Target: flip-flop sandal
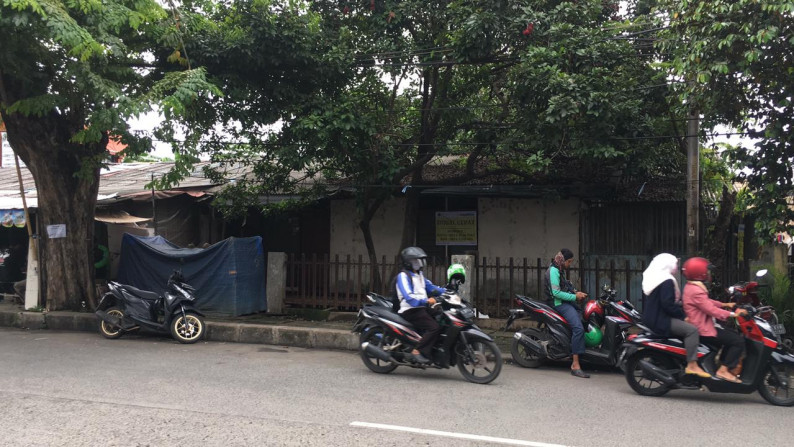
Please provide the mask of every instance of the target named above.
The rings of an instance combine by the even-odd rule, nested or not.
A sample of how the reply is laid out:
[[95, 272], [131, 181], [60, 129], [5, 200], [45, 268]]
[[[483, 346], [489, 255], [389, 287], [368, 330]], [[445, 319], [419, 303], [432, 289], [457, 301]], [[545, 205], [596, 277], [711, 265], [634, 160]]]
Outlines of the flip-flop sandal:
[[732, 377], [728, 377], [717, 375], [716, 377], [720, 379], [728, 382], [737, 383], [742, 383], [742, 382], [739, 378], [735, 377], [731, 378]]
[[586, 373], [581, 369], [572, 369], [571, 371], [571, 375], [582, 378], [590, 378], [590, 375]]

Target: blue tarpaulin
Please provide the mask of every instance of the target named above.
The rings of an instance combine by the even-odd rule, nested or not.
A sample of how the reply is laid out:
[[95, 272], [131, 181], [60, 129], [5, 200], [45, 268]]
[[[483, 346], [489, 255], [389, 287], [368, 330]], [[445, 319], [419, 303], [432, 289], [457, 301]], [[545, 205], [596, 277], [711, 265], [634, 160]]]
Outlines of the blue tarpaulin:
[[118, 278], [119, 282], [141, 289], [160, 293], [164, 292], [169, 277], [175, 269], [181, 270], [186, 282], [196, 289], [196, 307], [209, 315], [220, 315], [237, 316], [266, 310], [265, 281], [265, 261], [261, 237], [239, 238], [229, 238], [206, 248], [180, 248], [162, 237], [140, 237], [125, 233], [122, 238], [121, 255]]

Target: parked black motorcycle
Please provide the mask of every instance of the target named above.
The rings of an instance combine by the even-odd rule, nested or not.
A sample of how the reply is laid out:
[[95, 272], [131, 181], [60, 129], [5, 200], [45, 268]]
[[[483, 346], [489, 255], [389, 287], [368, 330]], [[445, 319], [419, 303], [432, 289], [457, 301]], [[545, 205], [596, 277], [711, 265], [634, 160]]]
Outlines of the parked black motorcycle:
[[[572, 332], [569, 324], [555, 309], [546, 304], [521, 295], [516, 295], [516, 301], [522, 308], [510, 310], [505, 330], [518, 318], [527, 317], [539, 323], [537, 328], [528, 328], [515, 332], [511, 345], [511, 354], [515, 362], [523, 367], [534, 368], [540, 367], [546, 360], [563, 360], [570, 357]], [[585, 353], [580, 356], [580, 360], [593, 364], [613, 366], [620, 366], [625, 350], [621, 348], [628, 334], [628, 329], [640, 322], [641, 316], [629, 301], [618, 298], [614, 288], [604, 285], [600, 298], [586, 302], [583, 316], [587, 347]], [[587, 332], [597, 336], [593, 338], [587, 336]]]
[[436, 318], [443, 330], [432, 348], [431, 364], [421, 364], [413, 362], [410, 353], [418, 343], [421, 337], [413, 325], [397, 313], [392, 299], [371, 293], [367, 297], [372, 303], [364, 306], [359, 312], [358, 319], [352, 331], [360, 334], [360, 355], [365, 365], [371, 370], [377, 373], [388, 373], [400, 366], [408, 366], [414, 368], [449, 368], [456, 365], [464, 378], [474, 383], [485, 384], [497, 379], [502, 367], [502, 360], [500, 351], [492, 338], [480, 330], [473, 322], [474, 312], [470, 305], [456, 294], [448, 293], [437, 298], [439, 307], [443, 310]]
[[626, 380], [634, 391], [644, 396], [661, 396], [673, 389], [700, 390], [703, 386], [713, 392], [749, 394], [757, 390], [765, 400], [774, 405], [785, 406], [794, 406], [794, 355], [786, 352], [780, 343], [779, 331], [760, 315], [770, 311], [768, 307], [755, 308], [747, 305], [741, 307], [748, 311], [747, 316], [737, 316], [738, 327], [746, 339], [746, 355], [739, 383], [730, 382], [716, 377], [718, 347], [702, 344], [698, 349], [698, 361], [703, 369], [713, 376], [709, 378], [701, 378], [695, 375], [685, 374], [686, 351], [681, 340], [662, 337], [648, 332], [630, 337], [626, 345], [629, 351], [626, 357]]
[[175, 271], [168, 280], [166, 291], [162, 296], [154, 292], [146, 291], [111, 281], [108, 285], [111, 290], [102, 297], [95, 313], [99, 320], [99, 333], [108, 339], [120, 338], [124, 333], [144, 329], [162, 333], [171, 333], [172, 337], [181, 343], [190, 344], [199, 341], [205, 334], [206, 327], [203, 318], [203, 314], [196, 309], [193, 303], [195, 289], [187, 284], [179, 271]]

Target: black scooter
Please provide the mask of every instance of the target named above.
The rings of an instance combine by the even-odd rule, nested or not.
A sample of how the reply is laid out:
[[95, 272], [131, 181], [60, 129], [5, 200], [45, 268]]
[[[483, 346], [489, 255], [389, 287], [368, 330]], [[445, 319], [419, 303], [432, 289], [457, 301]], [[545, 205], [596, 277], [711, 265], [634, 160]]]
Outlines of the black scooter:
[[[528, 328], [515, 332], [511, 345], [511, 353], [515, 362], [521, 366], [531, 368], [539, 367], [548, 360], [564, 360], [570, 358], [571, 346], [571, 328], [567, 321], [553, 308], [546, 304], [521, 295], [516, 295], [516, 302], [522, 307], [510, 310], [505, 330], [508, 330], [514, 321], [519, 318], [527, 317], [539, 323], [537, 328]], [[588, 302], [585, 312], [590, 314], [583, 326], [594, 325], [597, 331], [603, 327], [602, 342], [597, 346], [587, 348], [584, 354], [580, 355], [580, 360], [592, 364], [620, 367], [625, 351], [622, 347], [628, 335], [628, 329], [639, 323], [641, 316], [629, 301], [617, 298], [615, 291], [608, 286], [604, 286], [602, 295], [596, 300]]]
[[101, 298], [95, 313], [99, 319], [98, 328], [101, 335], [110, 339], [119, 338], [125, 333], [143, 329], [161, 333], [170, 333], [179, 343], [190, 344], [197, 342], [205, 335], [206, 328], [203, 318], [203, 314], [196, 309], [193, 303], [195, 299], [193, 287], [187, 284], [180, 271], [174, 271], [168, 281], [166, 291], [162, 296], [154, 292], [146, 291], [112, 281], [108, 284], [110, 291]]
[[649, 332], [629, 337], [627, 344], [626, 380], [634, 391], [644, 396], [661, 396], [674, 389], [699, 390], [704, 387], [713, 392], [749, 394], [757, 390], [765, 400], [774, 405], [785, 406], [794, 406], [794, 355], [785, 351], [780, 342], [781, 327], [773, 325], [760, 315], [775, 311], [768, 306], [756, 308], [749, 305], [742, 307], [748, 311], [748, 316], [737, 316], [737, 322], [746, 342], [746, 352], [739, 384], [715, 377], [719, 347], [701, 344], [698, 350], [698, 362], [705, 371], [713, 375], [708, 379], [685, 373], [686, 351], [681, 340], [659, 336]]
[[436, 318], [443, 330], [432, 349], [431, 363], [427, 364], [416, 363], [410, 354], [421, 338], [415, 327], [396, 312], [398, 304], [390, 298], [371, 293], [366, 296], [372, 302], [361, 309], [352, 331], [360, 334], [360, 355], [366, 367], [377, 373], [390, 373], [399, 366], [425, 369], [430, 368], [442, 369], [457, 365], [461, 374], [470, 382], [484, 384], [491, 382], [500, 374], [502, 363], [500, 350], [491, 337], [483, 332], [473, 323], [474, 311], [469, 304], [454, 293], [448, 293], [436, 298], [438, 302], [436, 306], [441, 309]]

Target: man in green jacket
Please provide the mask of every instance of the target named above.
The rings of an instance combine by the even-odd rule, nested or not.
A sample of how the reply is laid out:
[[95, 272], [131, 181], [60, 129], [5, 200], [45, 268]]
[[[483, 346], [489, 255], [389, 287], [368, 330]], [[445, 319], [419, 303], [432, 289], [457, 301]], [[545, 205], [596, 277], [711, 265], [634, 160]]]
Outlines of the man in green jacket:
[[591, 377], [582, 370], [579, 360], [579, 355], [585, 353], [584, 331], [581, 319], [581, 311], [577, 305], [577, 302], [587, 297], [586, 293], [575, 290], [565, 276], [565, 272], [572, 264], [574, 255], [571, 250], [564, 248], [556, 254], [544, 276], [546, 299], [568, 323], [572, 330], [571, 350], [572, 357], [571, 374], [582, 379]]

